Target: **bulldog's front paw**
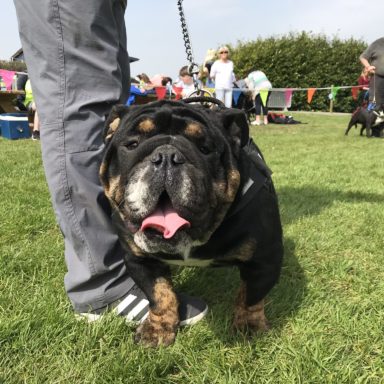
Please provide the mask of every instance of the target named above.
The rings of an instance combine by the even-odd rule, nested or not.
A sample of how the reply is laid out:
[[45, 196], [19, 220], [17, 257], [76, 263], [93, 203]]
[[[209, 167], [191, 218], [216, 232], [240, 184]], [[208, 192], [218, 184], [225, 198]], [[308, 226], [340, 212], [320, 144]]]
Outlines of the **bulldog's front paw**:
[[154, 316], [150, 316], [137, 328], [135, 336], [135, 342], [143, 345], [149, 347], [168, 346], [174, 343], [177, 331], [177, 324], [162, 321], [159, 319], [153, 320]]
[[264, 300], [252, 306], [247, 307], [244, 305], [240, 305], [236, 306], [235, 310], [235, 314], [233, 324], [234, 329], [238, 330], [245, 333], [264, 332], [268, 331], [270, 328], [268, 321], [264, 313]]
[[260, 316], [250, 311], [240, 311], [243, 313], [240, 313], [237, 311], [234, 318], [233, 325], [234, 329], [243, 333], [267, 332], [270, 328], [268, 321], [264, 315]]

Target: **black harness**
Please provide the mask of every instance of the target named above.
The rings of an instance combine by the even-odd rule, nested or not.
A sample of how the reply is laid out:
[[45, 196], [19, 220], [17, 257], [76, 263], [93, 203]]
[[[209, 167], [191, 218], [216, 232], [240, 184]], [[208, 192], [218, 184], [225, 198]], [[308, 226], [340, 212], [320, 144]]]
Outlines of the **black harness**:
[[250, 138], [246, 146], [243, 147], [246, 170], [244, 179], [241, 184], [235, 200], [227, 214], [226, 219], [230, 218], [246, 207], [248, 203], [252, 200], [263, 187], [269, 187], [271, 180], [271, 176], [272, 172], [266, 164], [260, 150], [251, 138]]

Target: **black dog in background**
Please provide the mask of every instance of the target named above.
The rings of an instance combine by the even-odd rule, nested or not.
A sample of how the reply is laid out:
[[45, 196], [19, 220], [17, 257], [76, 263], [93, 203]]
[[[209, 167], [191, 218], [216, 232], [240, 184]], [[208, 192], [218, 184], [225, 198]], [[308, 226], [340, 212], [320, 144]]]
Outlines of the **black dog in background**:
[[384, 105], [381, 105], [370, 111], [366, 108], [360, 107], [353, 113], [351, 119], [345, 132], [346, 136], [353, 125], [357, 128], [357, 124], [361, 124], [360, 135], [361, 137], [365, 128], [367, 137], [371, 137], [372, 135], [378, 137], [384, 137]]

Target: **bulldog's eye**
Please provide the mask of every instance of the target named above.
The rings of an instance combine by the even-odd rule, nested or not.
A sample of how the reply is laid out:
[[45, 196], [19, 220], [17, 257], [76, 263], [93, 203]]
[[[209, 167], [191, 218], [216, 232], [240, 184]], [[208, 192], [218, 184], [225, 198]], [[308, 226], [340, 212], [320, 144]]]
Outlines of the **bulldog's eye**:
[[125, 145], [126, 148], [130, 150], [132, 150], [138, 147], [138, 143], [139, 144], [137, 140], [132, 140], [128, 142]]
[[208, 154], [210, 153], [210, 149], [206, 146], [202, 145], [204, 146], [200, 146], [199, 149], [203, 154]]

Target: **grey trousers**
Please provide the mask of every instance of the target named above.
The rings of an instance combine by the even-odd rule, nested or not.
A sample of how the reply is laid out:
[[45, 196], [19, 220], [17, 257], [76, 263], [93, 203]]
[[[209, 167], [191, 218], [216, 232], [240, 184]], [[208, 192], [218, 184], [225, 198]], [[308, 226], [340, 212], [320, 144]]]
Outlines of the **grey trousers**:
[[67, 272], [64, 280], [66, 292], [76, 312], [81, 312], [101, 308], [122, 297], [134, 284], [127, 273], [123, 258], [123, 252], [110, 219], [110, 208], [99, 183], [98, 172], [103, 153], [102, 133], [105, 117], [115, 103], [126, 101], [129, 89], [129, 60], [126, 48], [126, 38], [124, 18], [126, 0], [14, 0], [18, 19], [20, 36], [38, 112], [41, 122], [41, 140], [43, 163], [55, 213], [64, 238]]
[[379, 76], [381, 75], [373, 74], [375, 75], [371, 76], [369, 88], [369, 100], [372, 101], [375, 97], [376, 105], [378, 106], [384, 104], [384, 76]]

